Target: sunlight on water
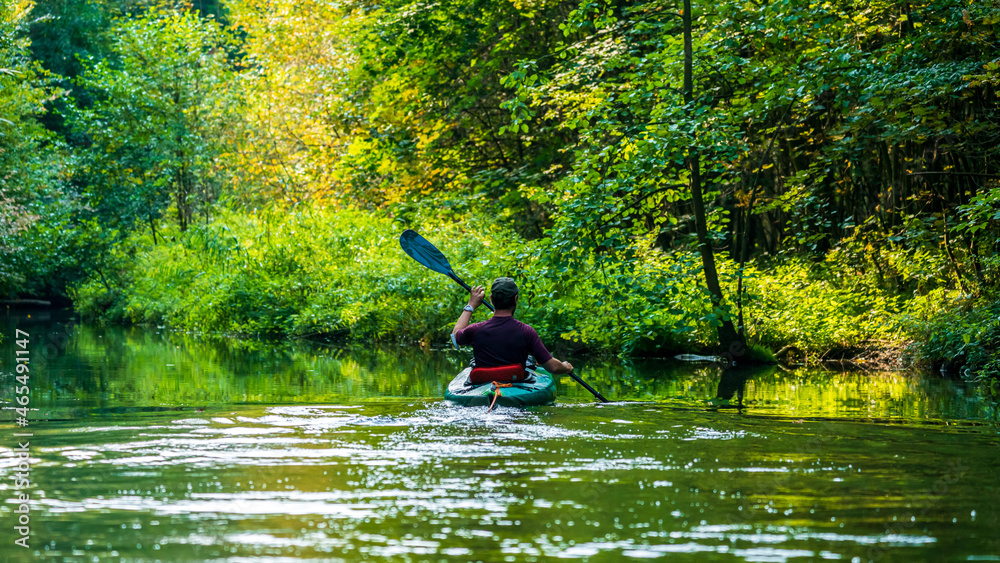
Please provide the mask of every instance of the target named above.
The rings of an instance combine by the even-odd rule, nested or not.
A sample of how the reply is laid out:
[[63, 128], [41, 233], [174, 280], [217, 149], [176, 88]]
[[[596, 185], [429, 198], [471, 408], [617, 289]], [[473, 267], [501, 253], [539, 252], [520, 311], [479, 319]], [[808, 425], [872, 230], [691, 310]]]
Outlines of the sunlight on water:
[[[917, 375], [760, 370], [731, 377], [714, 368], [647, 360], [630, 367], [603, 365], [580, 372], [617, 403], [600, 405], [569, 381], [560, 381], [557, 404], [530, 409], [457, 407], [438, 399], [464, 359], [444, 352], [335, 350], [303, 345], [289, 348], [255, 347], [147, 331], [45, 326], [45, 330], [72, 330], [66, 349], [37, 363], [34, 395], [39, 406], [31, 459], [35, 483], [31, 554], [58, 560], [241, 561], [317, 559], [352, 561], [381, 558], [409, 561], [649, 560], [680, 556], [694, 561], [929, 561], [991, 558], [1000, 552], [997, 476], [1000, 442], [994, 407], [960, 384]], [[0, 444], [0, 497], [9, 498], [17, 463], [11, 441]], [[22, 555], [8, 541], [0, 546], [0, 560]], [[0, 519], [12, 520], [14, 502], [0, 506]]]

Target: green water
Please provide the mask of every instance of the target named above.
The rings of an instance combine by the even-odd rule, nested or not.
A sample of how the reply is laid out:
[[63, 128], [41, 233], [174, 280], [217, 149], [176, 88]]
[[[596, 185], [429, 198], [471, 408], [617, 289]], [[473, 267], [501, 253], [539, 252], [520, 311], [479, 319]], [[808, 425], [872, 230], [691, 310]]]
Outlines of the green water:
[[[695, 561], [935, 561], [1000, 560], [1000, 433], [995, 406], [966, 386], [930, 375], [769, 369], [725, 376], [716, 368], [652, 360], [624, 366], [574, 360], [588, 381], [617, 403], [598, 405], [570, 380], [559, 381], [557, 405], [523, 410], [455, 407], [438, 398], [466, 358], [454, 353], [391, 346], [376, 351], [207, 339], [159, 330], [95, 328], [36, 315], [0, 317], [3, 417], [0, 426], [0, 560], [119, 561], [283, 561], [303, 559], [343, 561], [634, 561], [672, 557]], [[16, 432], [31, 431], [30, 549], [16, 546], [14, 488]], [[13, 425], [15, 326], [30, 333], [32, 410], [27, 428]]]

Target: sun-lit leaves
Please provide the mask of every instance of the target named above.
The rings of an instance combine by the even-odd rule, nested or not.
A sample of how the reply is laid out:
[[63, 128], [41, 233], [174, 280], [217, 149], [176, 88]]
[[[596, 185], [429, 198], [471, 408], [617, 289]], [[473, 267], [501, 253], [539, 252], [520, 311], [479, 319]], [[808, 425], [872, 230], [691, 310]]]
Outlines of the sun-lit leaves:
[[[352, 340], [418, 340], [427, 337], [443, 343], [468, 294], [451, 281], [420, 266], [401, 251], [397, 240], [403, 226], [385, 216], [302, 204], [293, 213], [276, 206], [253, 213], [221, 211], [212, 224], [197, 224], [184, 232], [165, 224], [161, 243], [153, 245], [149, 234], [134, 234], [95, 264], [92, 279], [76, 286], [73, 295], [78, 310], [87, 316], [119, 321], [164, 323], [197, 331], [284, 335], [309, 335]], [[440, 222], [422, 231], [442, 251], [466, 281], [487, 286], [498, 274], [516, 277], [522, 294], [517, 317], [534, 326], [553, 347], [598, 351], [642, 351], [662, 346], [691, 347], [705, 337], [698, 321], [703, 298], [690, 282], [664, 282], [662, 271], [684, 272], [693, 268], [697, 258], [686, 254], [676, 257], [650, 256], [631, 279], [559, 274], [551, 270], [544, 251], [547, 240], [522, 241], [509, 229], [487, 224], [471, 232], [459, 223]], [[607, 300], [607, 283], [616, 284], [623, 299]], [[88, 232], [102, 233], [97, 225]]]
[[446, 6], [403, 0], [375, 5], [357, 2], [333, 5], [301, 0], [285, 0], [276, 4], [242, 0], [232, 3], [231, 20], [244, 33], [249, 66], [248, 107], [258, 127], [247, 136], [264, 141], [250, 144], [241, 157], [251, 191], [264, 183], [266, 193], [294, 201], [309, 199], [370, 208], [392, 206], [405, 215], [419, 208], [461, 211], [502, 202], [493, 211], [530, 234], [539, 235], [543, 220], [536, 206], [522, 198], [520, 186], [550, 184], [568, 156], [558, 150], [564, 136], [555, 129], [536, 134], [527, 124], [511, 124], [502, 106], [512, 95], [512, 89], [500, 82], [519, 60], [544, 54], [557, 35], [555, 27], [563, 3], [533, 3], [531, 7], [477, 0]]

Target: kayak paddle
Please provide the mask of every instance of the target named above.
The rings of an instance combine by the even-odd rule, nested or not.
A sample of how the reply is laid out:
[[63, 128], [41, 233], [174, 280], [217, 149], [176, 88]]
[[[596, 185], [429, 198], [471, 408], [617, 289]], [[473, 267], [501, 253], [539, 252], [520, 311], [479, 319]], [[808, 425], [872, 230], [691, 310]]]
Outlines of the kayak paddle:
[[608, 403], [609, 401], [578, 376], [572, 370], [568, 375], [590, 392], [598, 399], [603, 403]]
[[[471, 293], [471, 287], [457, 276], [446, 257], [432, 244], [412, 229], [406, 229], [401, 235], [399, 241], [404, 252], [416, 261], [429, 269], [447, 276]], [[610, 402], [573, 372], [569, 372], [569, 376], [580, 384], [602, 402]], [[484, 299], [484, 303], [490, 310], [495, 312], [494, 307]]]
[[[455, 273], [446, 257], [433, 245], [423, 237], [411, 229], [407, 229], [401, 235], [399, 241], [404, 252], [419, 263], [432, 270], [447, 276], [471, 293], [471, 287], [459, 278]], [[493, 306], [484, 298], [483, 304], [487, 306], [490, 311], [495, 311]]]

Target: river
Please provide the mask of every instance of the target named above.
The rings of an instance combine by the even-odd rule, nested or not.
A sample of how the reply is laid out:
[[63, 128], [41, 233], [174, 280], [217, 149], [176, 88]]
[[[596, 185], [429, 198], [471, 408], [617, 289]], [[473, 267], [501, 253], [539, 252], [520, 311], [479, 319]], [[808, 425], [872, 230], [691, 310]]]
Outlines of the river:
[[[578, 560], [601, 562], [676, 558], [693, 561], [1000, 561], [1000, 428], [996, 405], [968, 385], [930, 374], [771, 367], [739, 373], [667, 360], [598, 363], [571, 357], [583, 378], [614, 402], [602, 405], [569, 379], [559, 380], [556, 405], [520, 410], [457, 407], [441, 400], [446, 384], [468, 358], [459, 352], [384, 345], [376, 349], [328, 347], [307, 342], [273, 343], [189, 335], [158, 328], [100, 328], [47, 312], [0, 315], [0, 395], [5, 413], [0, 424], [0, 560], [119, 561], [535, 561]], [[16, 425], [17, 328], [28, 333], [30, 404], [25, 426]], [[27, 503], [17, 501], [18, 440], [29, 440]], [[15, 544], [20, 505], [28, 505], [29, 548]]]

